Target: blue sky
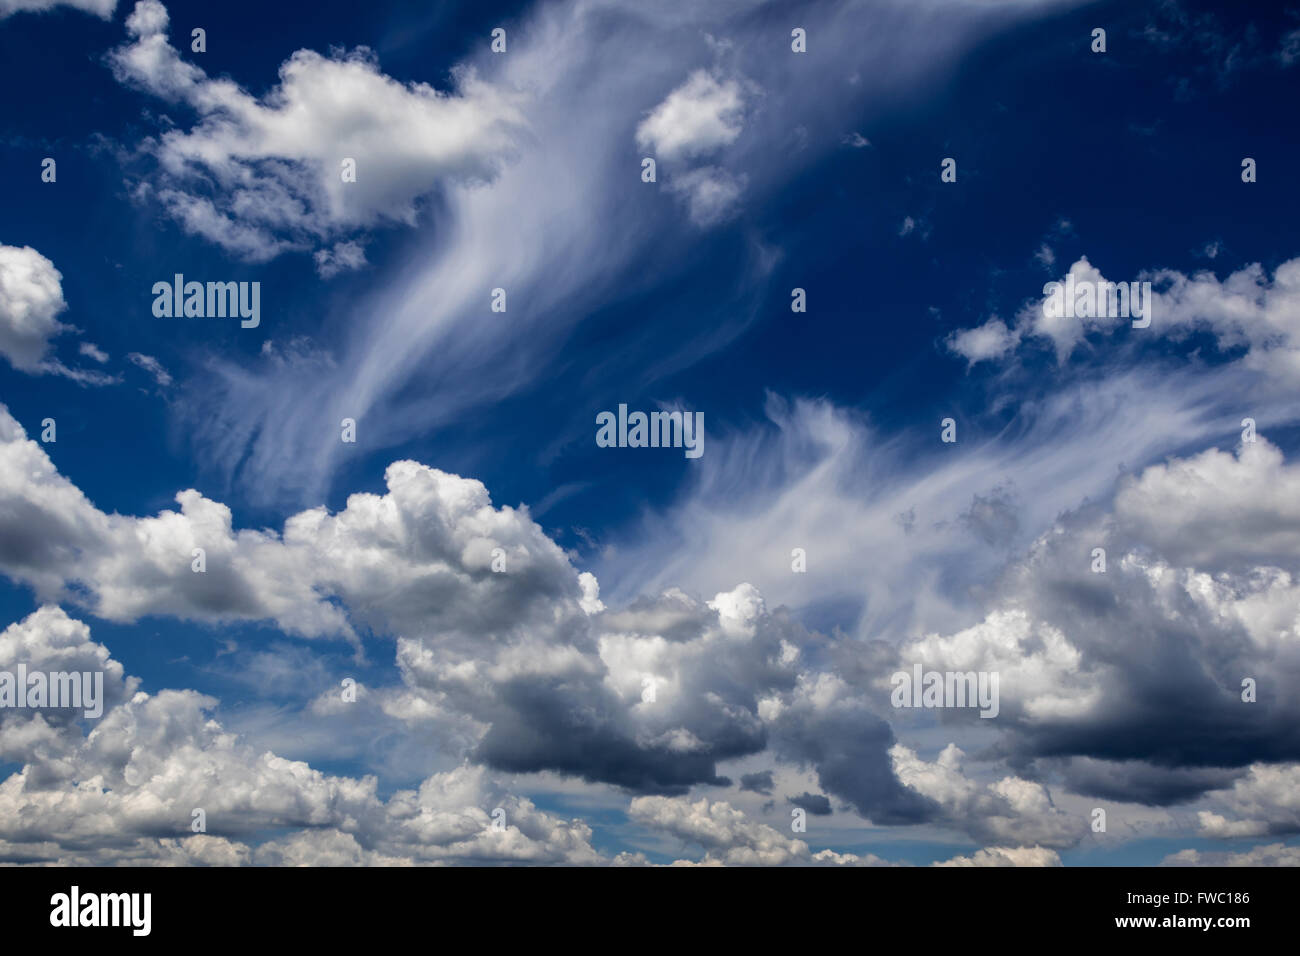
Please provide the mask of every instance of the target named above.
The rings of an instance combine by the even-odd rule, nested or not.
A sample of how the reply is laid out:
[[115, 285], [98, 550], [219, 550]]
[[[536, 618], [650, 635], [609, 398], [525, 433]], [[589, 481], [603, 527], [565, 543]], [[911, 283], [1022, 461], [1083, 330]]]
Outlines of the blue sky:
[[[633, 3], [211, 5], [0, 0], [0, 177], [0, 393], [5, 421], [0, 599], [10, 654], [107, 653], [123, 668], [112, 720], [0, 714], [6, 814], [0, 855], [100, 862], [662, 862], [1295, 863], [1300, 750], [1292, 676], [1300, 663], [1300, 514], [1295, 511], [1300, 315], [1294, 103], [1300, 67], [1300, 7], [1179, 2]], [[1001, 673], [1000, 718], [892, 708], [889, 677], [912, 665]], [[1043, 322], [1044, 284], [1067, 276], [1153, 283], [1153, 321]], [[619, 407], [703, 412], [704, 453], [597, 446], [595, 418]], [[186, 280], [260, 283], [261, 321], [154, 315], [153, 283]], [[97, 813], [94, 833], [70, 833], [54, 798], [66, 788]], [[792, 833], [790, 816], [803, 794], [830, 801]], [[496, 579], [484, 556], [497, 546], [512, 564]], [[191, 546], [209, 554], [203, 580], [190, 570]], [[339, 702], [344, 677], [364, 687], [360, 700]], [[1244, 677], [1259, 681], [1259, 701], [1237, 700]], [[500, 835], [487, 816], [500, 805], [514, 829]], [[1109, 554], [1104, 578], [1088, 567], [1095, 546]]]

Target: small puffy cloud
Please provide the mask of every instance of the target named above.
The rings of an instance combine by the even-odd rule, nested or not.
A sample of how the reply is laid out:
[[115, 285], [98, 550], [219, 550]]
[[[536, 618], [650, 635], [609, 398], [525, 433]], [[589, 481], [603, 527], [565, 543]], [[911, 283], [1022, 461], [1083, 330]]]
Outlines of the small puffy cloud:
[[50, 340], [67, 328], [55, 318], [67, 308], [61, 285], [62, 276], [51, 261], [31, 247], [0, 246], [0, 353], [19, 371], [40, 372], [50, 347]]
[[[1108, 330], [1128, 320], [1106, 314], [1104, 309], [1092, 310], [1103, 314], [1079, 316], [1074, 314], [1065, 314], [1066, 310], [1060, 310], [1060, 315], [1045, 307], [1052, 296], [1045, 292], [1044, 297], [1022, 311], [1020, 327], [1030, 334], [1051, 339], [1059, 362], [1064, 362], [1079, 343], [1083, 341], [1087, 332], [1095, 329]], [[1083, 286], [1094, 286], [1106, 281], [1100, 271], [1089, 263], [1086, 257], [1082, 257], [1070, 267], [1067, 276], [1059, 280], [1063, 284], [1072, 277], [1076, 288]]]
[[697, 70], [679, 87], [671, 92], [666, 99], [653, 109], [637, 128], [636, 141], [641, 148], [654, 151], [658, 157], [668, 161], [701, 157], [733, 143], [743, 131], [744, 97], [741, 84], [735, 79], [722, 80], [707, 70]]
[[969, 367], [982, 361], [999, 359], [1015, 349], [1020, 340], [1020, 332], [1009, 328], [1001, 319], [994, 317], [983, 325], [973, 329], [963, 330], [952, 333], [946, 341], [950, 350], [966, 359]]

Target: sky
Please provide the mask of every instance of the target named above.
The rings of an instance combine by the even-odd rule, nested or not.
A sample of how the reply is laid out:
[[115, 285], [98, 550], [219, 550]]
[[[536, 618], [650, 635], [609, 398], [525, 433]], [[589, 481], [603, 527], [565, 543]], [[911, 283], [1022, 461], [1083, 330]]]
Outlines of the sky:
[[[1300, 5], [1161, 1], [1012, 0], [390, 2], [293, 4], [0, 0], [0, 862], [147, 865], [1300, 865], [1300, 247], [1296, 246]], [[103, 711], [5, 702], [4, 672], [99, 674]], [[968, 675], [997, 691], [982, 708], [946, 695], [929, 707], [897, 689], [911, 674]], [[1145, 315], [1057, 308], [1054, 290], [1131, 282]], [[665, 448], [599, 426], [621, 412], [665, 421]], [[191, 308], [174, 309], [173, 283], [200, 283]], [[703, 425], [689, 442], [671, 431], [673, 416]]]

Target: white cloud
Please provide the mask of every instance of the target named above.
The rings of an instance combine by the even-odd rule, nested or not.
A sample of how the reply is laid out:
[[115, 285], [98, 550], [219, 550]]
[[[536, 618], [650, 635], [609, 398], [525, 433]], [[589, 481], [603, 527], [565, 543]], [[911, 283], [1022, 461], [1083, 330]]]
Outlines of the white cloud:
[[41, 372], [52, 339], [67, 328], [55, 318], [67, 308], [62, 292], [62, 276], [51, 261], [32, 248], [0, 245], [0, 352], [18, 371]]
[[92, 343], [84, 341], [79, 344], [79, 354], [102, 364], [108, 361], [109, 355]]
[[702, 846], [706, 852], [699, 865], [762, 866], [789, 865], [888, 866], [887, 862], [871, 854], [862, 857], [825, 850], [814, 854], [805, 841], [787, 836], [771, 826], [751, 821], [740, 811], [723, 801], [690, 800], [650, 796], [634, 798], [628, 813], [634, 821], [668, 833], [687, 843]]
[[1300, 866], [1300, 846], [1289, 846], [1279, 843], [1254, 847], [1245, 851], [1206, 852], [1194, 849], [1187, 849], [1167, 856], [1159, 865], [1166, 866], [1251, 867], [1272, 866]]
[[[528, 799], [511, 794], [479, 767], [465, 766], [428, 777], [417, 790], [399, 790], [384, 802], [376, 796], [377, 779], [331, 776], [269, 752], [255, 751], [210, 715], [218, 701], [189, 690], [142, 693], [103, 646], [90, 640], [87, 626], [48, 606], [0, 633], [0, 652], [42, 669], [104, 669], [109, 709], [85, 731], [79, 721], [17, 711], [0, 713], [0, 755], [24, 766], [0, 783], [0, 851], [29, 858], [44, 856], [54, 862], [128, 862], [230, 864], [249, 862], [251, 850], [230, 838], [251, 838], [267, 830], [307, 828], [256, 849], [257, 863], [290, 864], [502, 861], [579, 864], [599, 862], [586, 825], [539, 811]], [[203, 808], [210, 835], [191, 836], [192, 810]], [[493, 827], [492, 809], [505, 810], [505, 828]]]
[[[509, 55], [493, 56], [486, 42], [472, 45], [461, 76], [476, 75], [489, 91], [459, 86], [447, 99], [472, 104], [499, 94], [522, 117], [526, 130], [510, 137], [511, 124], [500, 127], [510, 147], [504, 162], [490, 149], [482, 157], [495, 172], [489, 182], [449, 180], [437, 192], [437, 216], [413, 234], [414, 249], [353, 310], [359, 321], [338, 323], [342, 337], [321, 345], [338, 359], [331, 368], [287, 363], [254, 367], [217, 360], [178, 404], [202, 457], [260, 504], [284, 505], [322, 500], [346, 447], [306, 421], [365, 420], [370, 448], [392, 447], [419, 433], [434, 434], [469, 410], [536, 386], [580, 318], [689, 261], [701, 219], [718, 222], [740, 185], [743, 196], [760, 202], [839, 144], [848, 124], [885, 110], [893, 90], [952, 65], [958, 53], [981, 36], [1057, 5], [1055, 1], [951, 6], [944, 0], [911, 3], [886, 24], [868, 25], [852, 6], [817, 7], [806, 27], [820, 38], [816, 57], [770, 56], [771, 29], [754, 0], [718, 5], [677, 3], [649, 18], [624, 4], [562, 1], [534, 6], [511, 32]], [[720, 142], [742, 123], [744, 130], [714, 156], [663, 163], [659, 184], [641, 184], [636, 129], [670, 94], [704, 67], [710, 103], [730, 104], [729, 82], [739, 83], [743, 117], [723, 111], [702, 142]], [[730, 300], [710, 318], [701, 317], [698, 336], [677, 345], [684, 361], [697, 361], [737, 335], [761, 312], [762, 282], [745, 281], [742, 301]], [[504, 338], [483, 321], [487, 289], [508, 288], [514, 335]], [[159, 149], [205, 144], [209, 124], [220, 133], [234, 122], [215, 115], [159, 144]], [[214, 208], [200, 217], [215, 230], [228, 230], [231, 183], [214, 176]], [[675, 177], [702, 163], [726, 172], [697, 174], [675, 188], [688, 214], [678, 215], [665, 199]], [[373, 159], [358, 165], [358, 188], [374, 188]], [[806, 130], [807, 150], [783, 148], [796, 125]], [[327, 124], [303, 137], [308, 144], [335, 139]], [[261, 229], [231, 239], [254, 247], [268, 238]], [[337, 189], [337, 157], [330, 156], [329, 186]], [[657, 366], [635, 372], [649, 381], [661, 372]], [[255, 205], [267, 211], [277, 206], [273, 196]], [[769, 264], [780, 250], [764, 250], [761, 259]], [[855, 85], [844, 81], [855, 68], [862, 75]], [[481, 145], [496, 145], [496, 128]], [[299, 241], [277, 232], [276, 241]]]
[[[341, 233], [384, 223], [413, 223], [417, 200], [450, 182], [479, 182], [491, 179], [514, 151], [525, 122], [513, 93], [481, 81], [471, 70], [457, 71], [455, 92], [443, 93], [423, 83], [403, 84], [381, 73], [371, 53], [363, 48], [330, 58], [301, 49], [280, 67], [280, 84], [259, 100], [228, 80], [210, 79], [203, 70], [182, 60], [167, 38], [168, 13], [158, 0], [141, 0], [126, 21], [132, 42], [114, 51], [110, 59], [117, 79], [156, 96], [185, 103], [197, 112], [200, 120], [189, 130], [171, 129], [144, 146], [160, 163], [156, 181], [141, 194], [155, 197], [186, 228], [252, 261], [265, 261], [288, 249], [308, 249]], [[329, 263], [351, 267], [357, 263], [353, 247], [345, 244], [326, 253]], [[342, 180], [343, 161], [355, 161], [355, 183]], [[214, 195], [200, 189], [205, 181], [218, 184]]]
[[172, 384], [172, 377], [156, 358], [136, 352], [132, 352], [127, 355], [128, 360], [151, 375], [159, 386], [165, 387]]
[[[1236, 362], [1285, 388], [1300, 381], [1300, 266], [1299, 258], [1279, 264], [1271, 279], [1259, 263], [1248, 265], [1220, 280], [1213, 272], [1203, 271], [1190, 275], [1168, 269], [1141, 272], [1123, 282], [1151, 282], [1150, 327], [1134, 331], [1131, 340], [1136, 344], [1149, 335], [1182, 340], [1197, 330], [1212, 333], [1220, 351], [1230, 355], [1240, 349]], [[1051, 313], [1043, 307], [1052, 296], [1046, 293], [1027, 302], [1018, 313], [1014, 330], [995, 318], [978, 329], [955, 333], [949, 340], [950, 347], [961, 341], [970, 360], [1003, 358], [1031, 337], [1049, 340], [1060, 363], [1064, 364], [1093, 333], [1114, 334], [1132, 319], [1114, 315], [1078, 316]], [[1083, 256], [1067, 270], [1077, 283], [1101, 283], [1108, 279]]]
[[117, 0], [0, 0], [0, 19], [22, 12], [45, 12], [60, 7], [69, 7], [107, 19], [112, 16]]
[[1016, 348], [1020, 340], [1020, 331], [1009, 329], [1003, 321], [995, 316], [978, 328], [956, 331], [948, 337], [947, 344], [951, 350], [967, 359], [969, 367], [981, 361], [999, 359]]
[[1198, 815], [1199, 829], [1204, 836], [1223, 838], [1255, 837], [1278, 833], [1292, 834], [1300, 833], [1300, 763], [1283, 764], [1257, 764], [1250, 767], [1247, 775], [1238, 779], [1230, 789], [1213, 793], [1219, 811], [1201, 811]]
[[679, 87], [673, 90], [639, 125], [636, 132], [637, 145], [651, 151], [665, 161], [699, 158], [731, 144], [740, 136], [744, 126], [744, 94], [740, 82], [734, 79], [721, 79], [707, 70], [697, 70]]
[[950, 860], [933, 864], [942, 867], [1055, 867], [1063, 865], [1058, 855], [1053, 849], [1034, 847], [992, 847], [981, 849], [970, 857], [958, 856]]
[[367, 264], [364, 248], [360, 243], [353, 241], [337, 242], [332, 249], [320, 249], [313, 255], [318, 272], [322, 278], [329, 279], [342, 272], [361, 268]]
[[[49, 356], [53, 338], [74, 328], [57, 321], [57, 316], [68, 308], [62, 293], [62, 276], [51, 261], [32, 248], [0, 245], [0, 352], [15, 369], [34, 375], [50, 374], [63, 377], [82, 385], [102, 386], [118, 382], [118, 378], [101, 372], [69, 367], [57, 359]], [[81, 343], [80, 353], [102, 363], [108, 356], [89, 343]]]
[[997, 847], [1031, 846], [1040, 853], [1042, 846], [1061, 848], [1075, 846], [1088, 830], [1087, 818], [1068, 813], [1055, 806], [1047, 789], [1038, 783], [1013, 776], [1004, 777], [988, 785], [981, 785], [965, 776], [963, 770], [964, 752], [950, 743], [932, 763], [927, 763], [909, 748], [897, 743], [890, 751], [894, 769], [903, 784], [938, 803], [943, 809], [945, 822]]

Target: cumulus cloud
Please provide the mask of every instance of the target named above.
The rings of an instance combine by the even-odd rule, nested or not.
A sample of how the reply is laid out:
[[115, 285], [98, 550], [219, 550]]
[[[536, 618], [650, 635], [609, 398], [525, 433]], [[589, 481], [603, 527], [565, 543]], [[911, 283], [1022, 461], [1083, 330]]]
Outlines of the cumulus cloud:
[[1000, 318], [993, 317], [983, 325], [976, 328], [958, 331], [951, 334], [947, 341], [951, 350], [967, 359], [968, 365], [973, 365], [982, 361], [999, 359], [1016, 348], [1020, 340], [1020, 332], [1009, 328]]
[[1041, 847], [988, 847], [980, 850], [971, 856], [959, 856], [947, 861], [939, 862], [933, 865], [943, 867], [1053, 867], [1062, 865], [1058, 854], [1053, 850]]
[[984, 842], [1003, 847], [1018, 844], [1031, 845], [1041, 854], [1044, 848], [1066, 848], [1075, 845], [1088, 830], [1087, 819], [1070, 814], [1055, 806], [1047, 789], [1038, 783], [1012, 776], [1005, 777], [985, 787], [965, 776], [963, 769], [964, 752], [950, 743], [931, 764], [920, 759], [915, 752], [900, 744], [890, 749], [895, 771], [903, 784], [942, 806], [944, 821]]
[[881, 866], [890, 864], [874, 855], [842, 854], [829, 850], [813, 853], [805, 841], [789, 837], [769, 825], [751, 821], [740, 811], [723, 801], [677, 799], [662, 797], [638, 797], [632, 801], [629, 814], [633, 820], [676, 837], [686, 844], [702, 847], [705, 852], [700, 865], [790, 865]]
[[[1072, 757], [1066, 780], [1082, 792], [1162, 805], [1203, 796], [1214, 803], [1199, 819], [1207, 835], [1242, 836], [1291, 831], [1297, 822], [1285, 796], [1299, 751], [1297, 699], [1284, 689], [1296, 664], [1291, 648], [1300, 630], [1300, 537], [1281, 498], [1297, 470], [1262, 438], [1230, 454], [1216, 450], [1154, 466], [1123, 481], [1109, 512], [1094, 506], [1061, 518], [1005, 575], [999, 597], [982, 622], [946, 636], [931, 634], [904, 642], [899, 657], [930, 669], [1000, 673], [1000, 750], [1019, 759]], [[1248, 678], [1258, 683], [1257, 702], [1243, 701], [1243, 682]], [[1097, 573], [1093, 548], [1105, 549], [1105, 572]]]
[[[1148, 270], [1123, 281], [1151, 282], [1150, 327], [1135, 331], [1130, 344], [1139, 344], [1143, 337], [1165, 337], [1179, 342], [1196, 332], [1210, 333], [1221, 353], [1282, 386], [1300, 382], [1300, 274], [1300, 258], [1279, 264], [1271, 278], [1259, 263], [1250, 264], [1220, 279], [1208, 269], [1191, 275], [1170, 269]], [[1044, 307], [1054, 294], [1045, 289], [1043, 295], [1026, 303], [1017, 314], [1015, 325], [1010, 328], [996, 316], [977, 328], [955, 332], [946, 340], [949, 348], [967, 358], [970, 363], [1004, 358], [1028, 340], [1047, 340], [1062, 365], [1093, 336], [1113, 335], [1133, 319], [1100, 310], [1103, 314], [1077, 316]], [[1072, 264], [1060, 284], [1072, 277], [1077, 287], [1113, 282], [1084, 256]]]
[[34, 373], [42, 370], [52, 339], [67, 328], [57, 321], [57, 316], [67, 308], [62, 291], [62, 276], [51, 261], [31, 247], [0, 246], [0, 352], [17, 370]]
[[[771, 735], [790, 758], [816, 766], [826, 788], [881, 819], [914, 818], [923, 808], [892, 782], [885, 750], [893, 740], [887, 726], [852, 689], [800, 670], [798, 648], [818, 640], [780, 612], [769, 612], [756, 589], [744, 583], [706, 603], [674, 591], [606, 613], [594, 576], [579, 573], [523, 509], [494, 508], [484, 486], [407, 460], [389, 466], [386, 495], [353, 495], [337, 514], [320, 507], [288, 518], [282, 533], [233, 529], [231, 509], [190, 489], [177, 494], [179, 509], [141, 518], [103, 513], [54, 468], [43, 450], [6, 414], [0, 417], [0, 524], [4, 524], [0, 568], [43, 598], [83, 604], [105, 619], [128, 622], [155, 613], [208, 622], [267, 620], [298, 636], [356, 639], [357, 628], [395, 636], [401, 686], [376, 690], [377, 705], [396, 719], [441, 725], [467, 759], [513, 773], [553, 771], [643, 792], [683, 793], [695, 783], [730, 784], [716, 769], [719, 761], [762, 752]], [[504, 559], [507, 573], [493, 572], [494, 554]], [[196, 549], [203, 549], [204, 572], [195, 573]]]
[[[230, 81], [210, 78], [202, 69], [183, 60], [167, 40], [168, 12], [158, 0], [140, 0], [125, 23], [132, 41], [112, 52], [110, 60], [116, 79], [160, 98], [189, 105], [199, 116], [191, 129], [170, 129], [142, 146], [158, 163], [139, 194], [157, 201], [185, 228], [254, 263], [268, 260], [287, 250], [323, 247], [322, 272], [357, 267], [359, 247], [346, 243], [325, 245], [333, 236], [382, 223], [414, 223], [418, 200], [450, 182], [478, 182], [491, 179], [513, 151], [525, 121], [512, 94], [479, 79], [472, 70], [457, 72], [455, 90], [447, 94], [422, 83], [403, 84], [381, 73], [372, 52], [361, 48], [329, 58], [308, 50], [297, 51], [280, 68], [280, 84], [259, 99]], [[355, 164], [355, 181], [344, 181], [344, 161]]]
[[1237, 779], [1230, 788], [1214, 795], [1222, 812], [1207, 810], [1198, 812], [1199, 829], [1204, 836], [1225, 838], [1248, 837], [1300, 833], [1300, 762], [1279, 765], [1257, 764], [1250, 767], [1247, 774]]
[[[1293, 699], [1277, 692], [1300, 617], [1296, 538], [1285, 529], [1208, 573], [1191, 541], [1147, 535], [1140, 516], [1168, 511], [1169, 525], [1194, 525], [1200, 511], [1246, 525], [1273, 506], [1249, 490], [1275, 483], [1283, 495], [1294, 470], [1263, 439], [1226, 457], [1216, 451], [1150, 468], [1122, 482], [1113, 507], [1067, 514], [1009, 569], [984, 618], [958, 631], [917, 635], [895, 648], [860, 643], [842, 653], [742, 584], [705, 602], [673, 590], [607, 609], [594, 576], [580, 574], [523, 510], [494, 507], [483, 485], [406, 461], [389, 467], [385, 494], [353, 495], [337, 514], [318, 508], [290, 517], [281, 531], [235, 531], [229, 509], [190, 490], [179, 494], [180, 511], [138, 518], [99, 512], [7, 415], [0, 422], [0, 515], [7, 516], [0, 567], [44, 598], [82, 603], [110, 621], [161, 613], [205, 621], [268, 620], [303, 636], [351, 636], [358, 627], [395, 636], [400, 684], [365, 688], [363, 704], [410, 728], [435, 729], [469, 769], [510, 773], [554, 772], [680, 802], [634, 804], [684, 837], [720, 826], [738, 842], [704, 851], [715, 862], [805, 858], [804, 851], [745, 828], [728, 810], [685, 800], [694, 785], [728, 785], [717, 764], [766, 752], [783, 764], [809, 769], [819, 788], [796, 799], [835, 797], [878, 825], [927, 823], [960, 829], [991, 848], [1071, 846], [1087, 828], [1086, 814], [1061, 808], [1051, 787], [1031, 774], [1062, 764], [1070, 787], [1140, 804], [1199, 800], [1204, 833], [1230, 838], [1290, 831], [1296, 826], [1293, 769], [1299, 748]], [[896, 740], [880, 709], [888, 673], [904, 661], [935, 670], [996, 671], [1002, 676], [997, 755], [1031, 771], [976, 780], [955, 744], [929, 762]], [[20, 808], [37, 781], [66, 771], [110, 736], [198, 735], [198, 750], [229, 747], [207, 717], [213, 701], [185, 690], [143, 695], [115, 681], [121, 701], [82, 742], [74, 721], [4, 725], [6, 752], [28, 763], [10, 795]], [[342, 799], [353, 819], [377, 813], [391, 831], [396, 804], [378, 801], [364, 783], [302, 777], [311, 786], [282, 794], [280, 758], [246, 753], [229, 759], [255, 774], [247, 786], [268, 797], [250, 819], [260, 827], [286, 820], [355, 837], [357, 861], [403, 859], [329, 809]], [[268, 853], [274, 859], [334, 858], [354, 851], [345, 835], [318, 846], [300, 839]], [[124, 812], [113, 788], [65, 804], [102, 821]], [[82, 647], [85, 633], [47, 611], [24, 627], [52, 620]], [[1258, 675], [1260, 702], [1241, 703], [1240, 675]], [[148, 766], [149, 779], [195, 777], [193, 767], [171, 770]], [[1107, 573], [1090, 570], [1091, 547], [1107, 548]], [[191, 571], [192, 548], [206, 548], [207, 571]], [[746, 790], [771, 789], [772, 779], [743, 779]], [[495, 550], [506, 556], [508, 574], [490, 570]], [[398, 801], [422, 819], [419, 795]], [[1233, 541], [1210, 522], [1204, 533]]]
[[739, 80], [721, 78], [706, 70], [697, 70], [653, 109], [637, 128], [636, 141], [641, 148], [654, 151], [658, 156], [668, 161], [701, 157], [733, 143], [740, 135], [744, 126], [744, 93]]
[[[64, 332], [74, 331], [73, 327], [60, 323], [56, 317], [67, 309], [62, 290], [62, 276], [51, 261], [33, 248], [0, 245], [0, 352], [15, 369], [34, 375], [51, 374], [69, 379], [80, 385], [102, 386], [115, 383], [119, 379], [101, 372], [71, 367], [49, 355], [53, 339]], [[107, 356], [90, 343], [81, 343], [80, 353], [99, 362], [107, 361]]]
[[[57, 712], [5, 711], [0, 729], [3, 758], [23, 765], [0, 784], [0, 858], [20, 858], [28, 862], [238, 864], [251, 861], [279, 865], [368, 864], [455, 861], [597, 863], [588, 826], [540, 811], [528, 799], [508, 792], [481, 767], [464, 766], [428, 777], [416, 790], [399, 790], [385, 801], [376, 796], [377, 778], [332, 776], [268, 752], [255, 751], [211, 716], [217, 700], [187, 689], [144, 693], [102, 646], [91, 640], [87, 626], [54, 607], [44, 607], [0, 634], [0, 653], [7, 662], [15, 656], [40, 670], [96, 668], [105, 671], [108, 708], [98, 721], [60, 720]], [[203, 809], [208, 834], [191, 835], [194, 809]], [[254, 847], [244, 843], [287, 828], [299, 831]], [[493, 821], [496, 808], [504, 810], [504, 819]]]
[[738, 79], [721, 77], [707, 70], [697, 70], [650, 112], [637, 128], [636, 141], [639, 148], [652, 152], [672, 169], [667, 188], [685, 201], [690, 219], [698, 226], [707, 227], [722, 222], [735, 212], [738, 200], [746, 185], [746, 175], [733, 173], [718, 165], [686, 166], [687, 161], [705, 158], [734, 143], [744, 129], [745, 89]]

